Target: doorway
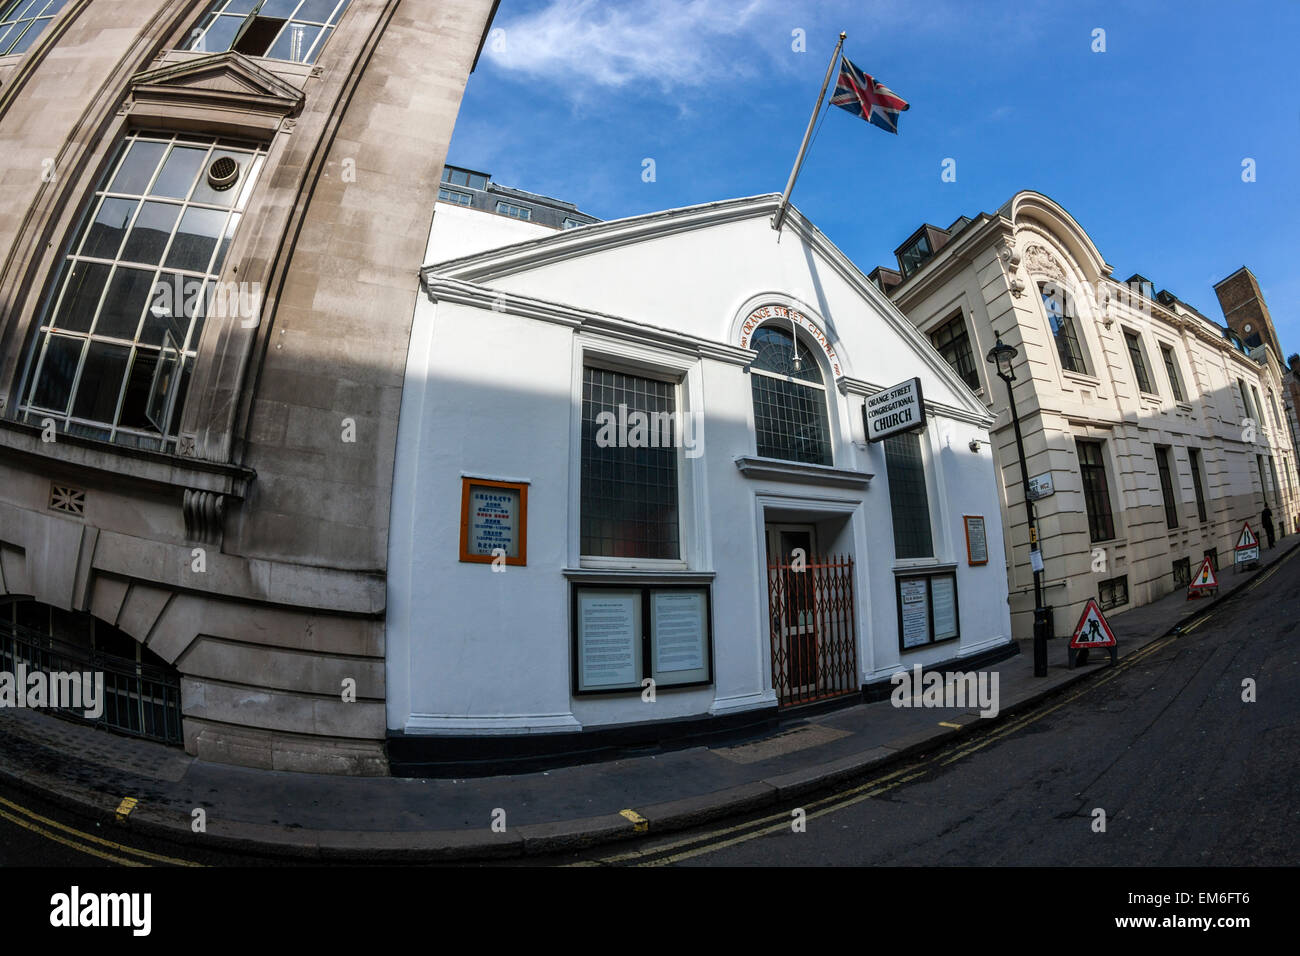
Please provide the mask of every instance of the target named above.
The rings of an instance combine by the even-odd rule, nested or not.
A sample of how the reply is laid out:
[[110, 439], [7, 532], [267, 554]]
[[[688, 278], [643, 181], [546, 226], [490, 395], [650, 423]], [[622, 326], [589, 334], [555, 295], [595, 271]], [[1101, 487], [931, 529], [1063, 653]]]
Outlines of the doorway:
[[857, 691], [852, 558], [821, 556], [814, 524], [768, 523], [766, 527], [770, 637], [772, 653], [772, 676], [779, 703], [783, 706], [814, 701]]

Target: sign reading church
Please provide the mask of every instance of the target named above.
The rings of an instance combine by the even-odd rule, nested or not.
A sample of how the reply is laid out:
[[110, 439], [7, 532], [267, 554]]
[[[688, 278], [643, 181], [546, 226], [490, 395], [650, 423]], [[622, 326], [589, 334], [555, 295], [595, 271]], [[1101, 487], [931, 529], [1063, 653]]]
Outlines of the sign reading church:
[[[972, 526], [970, 517], [998, 513], [997, 484], [990, 455], [946, 453], [947, 447], [988, 447], [991, 414], [905, 317], [818, 231], [792, 210], [779, 243], [770, 226], [778, 195], [707, 204], [556, 232], [511, 221], [510, 244], [426, 267], [413, 323], [399, 425], [391, 522], [385, 645], [389, 759], [395, 773], [455, 772], [456, 759], [528, 759], [743, 727], [805, 702], [859, 694], [900, 670], [1012, 650], [1005, 574], [987, 555], [1005, 551], [1000, 524]], [[449, 209], [434, 218], [435, 247], [456, 250], [484, 230], [474, 210]], [[665, 308], [664, 275], [673, 276], [672, 308]]]
[[893, 435], [921, 428], [925, 426], [925, 413], [922, 387], [920, 377], [914, 377], [892, 388], [885, 389], [867, 399], [863, 409], [867, 439], [872, 442], [881, 441]]

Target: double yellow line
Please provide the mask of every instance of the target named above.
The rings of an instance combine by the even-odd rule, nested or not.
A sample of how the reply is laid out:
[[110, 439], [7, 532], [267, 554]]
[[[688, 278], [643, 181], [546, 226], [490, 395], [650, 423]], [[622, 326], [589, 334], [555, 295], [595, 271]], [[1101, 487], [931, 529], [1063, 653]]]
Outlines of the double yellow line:
[[[883, 794], [930, 773], [933, 769], [954, 763], [1044, 718], [1097, 689], [1171, 644], [1181, 634], [1189, 633], [1217, 613], [1212, 610], [1179, 632], [1159, 638], [1125, 658], [1082, 688], [1051, 705], [1037, 708], [1030, 713], [1013, 719], [1003, 726], [980, 737], [978, 742], [965, 746], [957, 744], [932, 757], [805, 805], [805, 820], [811, 820]], [[575, 866], [613, 865], [660, 866], [679, 862], [778, 832], [791, 832], [792, 811], [783, 811], [746, 822], [652, 847], [637, 849], [571, 864]], [[1260, 583], [1277, 570], [1276, 566], [1260, 579]]]
[[0, 818], [29, 831], [79, 852], [122, 866], [141, 867], [157, 864], [194, 867], [203, 865], [192, 861], [165, 856], [134, 848], [81, 831], [39, 814], [0, 796]]

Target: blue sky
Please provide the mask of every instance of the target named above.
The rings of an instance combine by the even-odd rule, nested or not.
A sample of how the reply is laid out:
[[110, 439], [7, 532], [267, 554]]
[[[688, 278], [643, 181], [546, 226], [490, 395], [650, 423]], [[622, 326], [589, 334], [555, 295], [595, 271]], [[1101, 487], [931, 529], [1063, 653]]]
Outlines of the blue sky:
[[[830, 107], [795, 188], [793, 202], [862, 269], [895, 264], [892, 252], [923, 220], [945, 227], [961, 214], [992, 212], [1021, 188], [1037, 189], [1061, 203], [1087, 230], [1120, 281], [1138, 271], [1216, 320], [1223, 320], [1211, 285], [1245, 264], [1258, 276], [1285, 352], [1300, 351], [1300, 103], [1295, 84], [1295, 45], [1300, 36], [1300, 2], [1223, 2], [970, 2], [715, 0], [503, 0], [482, 58], [468, 85], [448, 161], [490, 172], [497, 182], [573, 201], [585, 212], [608, 219], [725, 198], [782, 191], [839, 31], [847, 31], [846, 56], [911, 103], [896, 137]], [[942, 163], [956, 160], [956, 182], [941, 181]], [[1242, 162], [1254, 159], [1256, 181], [1242, 182]], [[655, 161], [655, 182], [642, 181], [643, 159]], [[1092, 52], [1097, 28], [1104, 30], [1105, 52]], [[795, 30], [804, 31], [806, 51], [797, 53]]]

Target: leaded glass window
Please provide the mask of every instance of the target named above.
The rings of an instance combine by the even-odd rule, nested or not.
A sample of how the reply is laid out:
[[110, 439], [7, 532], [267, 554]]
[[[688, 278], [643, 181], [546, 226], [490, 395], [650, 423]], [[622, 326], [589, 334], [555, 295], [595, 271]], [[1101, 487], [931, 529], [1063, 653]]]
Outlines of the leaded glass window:
[[930, 513], [920, 438], [916, 430], [891, 436], [883, 441], [890, 498], [896, 559], [933, 557], [933, 548]]
[[256, 308], [255, 297], [216, 282], [265, 155], [259, 146], [192, 136], [141, 132], [127, 136], [107, 170], [67, 248], [35, 338], [21, 413], [27, 422], [52, 418], [67, 433], [155, 450], [171, 449], [205, 317], [210, 314], [243, 315], [247, 307]]
[[581, 554], [587, 556], [644, 559], [679, 559], [678, 456], [676, 446], [676, 384], [593, 366], [584, 368], [581, 428]]
[[757, 329], [751, 340], [751, 347], [759, 354], [750, 367], [758, 456], [815, 464], [831, 465], [832, 461], [827, 396], [819, 364], [808, 349], [794, 339], [790, 332], [771, 325]]

